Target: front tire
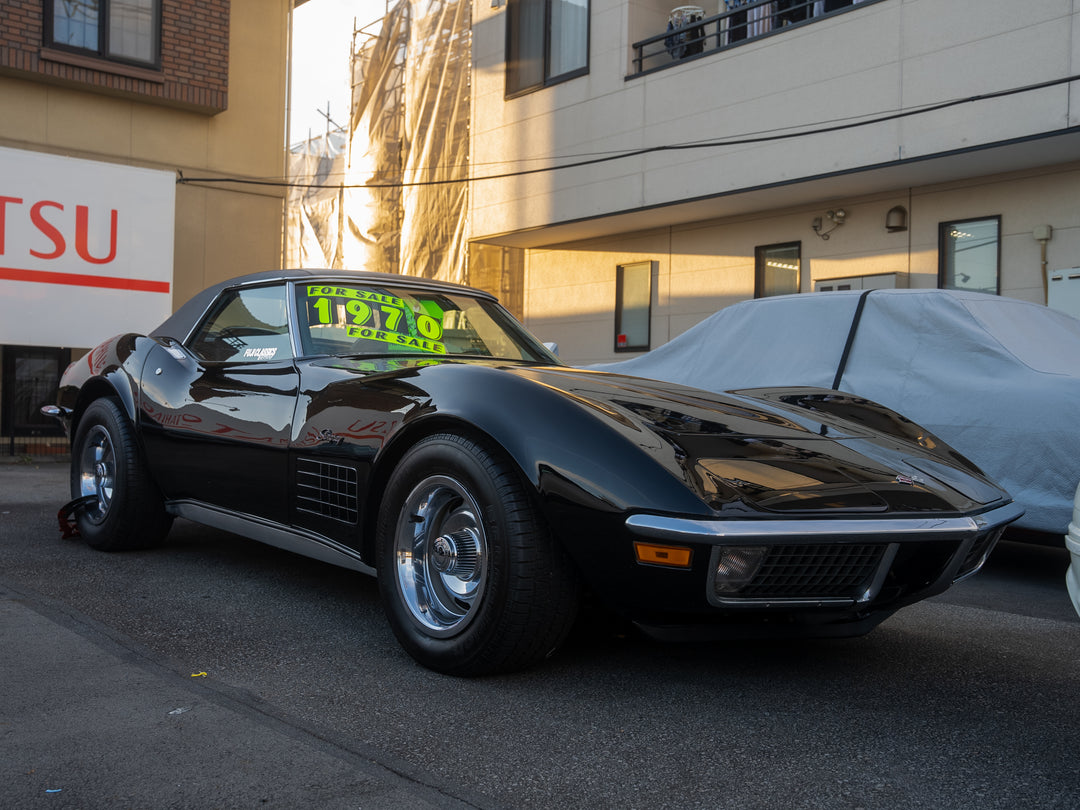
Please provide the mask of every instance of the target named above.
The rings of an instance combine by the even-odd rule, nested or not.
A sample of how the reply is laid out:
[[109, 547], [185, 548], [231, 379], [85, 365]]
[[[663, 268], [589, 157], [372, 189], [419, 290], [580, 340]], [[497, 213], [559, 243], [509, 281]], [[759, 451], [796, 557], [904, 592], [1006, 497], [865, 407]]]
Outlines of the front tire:
[[96, 496], [96, 501], [75, 511], [80, 534], [92, 548], [108, 551], [139, 549], [156, 545], [162, 541], [170, 528], [172, 519], [165, 511], [161, 496], [146, 470], [146, 466], [129, 420], [118, 404], [113, 399], [103, 398], [92, 402], [81, 418], [72, 446], [71, 481], [72, 497]]
[[577, 586], [573, 568], [550, 534], [513, 465], [475, 441], [454, 433], [428, 437], [407, 451], [391, 477], [380, 510], [377, 529], [377, 562], [380, 593], [391, 627], [402, 646], [422, 665], [447, 674], [473, 676], [526, 668], [553, 654], [569, 632], [577, 610]]

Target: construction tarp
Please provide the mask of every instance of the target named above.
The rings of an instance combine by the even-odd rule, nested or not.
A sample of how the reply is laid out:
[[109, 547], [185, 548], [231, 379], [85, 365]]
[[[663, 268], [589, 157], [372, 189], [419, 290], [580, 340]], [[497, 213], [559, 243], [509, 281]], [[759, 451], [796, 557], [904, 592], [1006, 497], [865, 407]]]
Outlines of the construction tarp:
[[332, 133], [315, 143], [309, 141], [293, 147], [291, 178], [294, 185], [289, 202], [289, 265], [322, 266], [406, 274], [461, 283], [466, 280], [468, 203], [471, 36], [471, 4], [465, 0], [401, 0], [389, 10], [373, 36], [357, 30], [351, 55], [352, 93], [348, 132]]
[[344, 191], [340, 185], [340, 178], [344, 175], [348, 140], [345, 131], [334, 131], [292, 146], [289, 156], [289, 176], [292, 183], [289, 189], [287, 200], [289, 239], [285, 267], [317, 267], [344, 268], [344, 252], [345, 216], [343, 207]]

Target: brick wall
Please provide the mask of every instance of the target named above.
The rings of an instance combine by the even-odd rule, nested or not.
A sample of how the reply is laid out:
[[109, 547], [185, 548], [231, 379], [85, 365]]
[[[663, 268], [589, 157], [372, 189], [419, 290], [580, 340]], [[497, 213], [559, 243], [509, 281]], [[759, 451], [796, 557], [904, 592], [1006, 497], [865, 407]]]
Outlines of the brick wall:
[[229, 0], [161, 0], [162, 24], [160, 70], [117, 63], [87, 55], [45, 47], [43, 24], [44, 4], [53, 0], [0, 0], [0, 72], [21, 77], [77, 86], [83, 89], [115, 95], [122, 95], [213, 114], [227, 109], [229, 38]]

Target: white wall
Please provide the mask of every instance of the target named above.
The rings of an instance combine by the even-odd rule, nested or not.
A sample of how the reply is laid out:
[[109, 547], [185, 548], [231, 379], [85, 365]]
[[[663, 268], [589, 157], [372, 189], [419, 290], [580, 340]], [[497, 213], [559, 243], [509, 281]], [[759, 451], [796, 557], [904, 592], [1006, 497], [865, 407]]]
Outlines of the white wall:
[[[629, 81], [630, 44], [656, 14], [656, 3], [593, 0], [589, 75], [508, 101], [504, 97], [505, 6], [493, 10], [486, 1], [474, 4], [473, 163], [476, 176], [613, 151], [741, 136], [894, 112], [1065, 77], [1080, 63], [1080, 7], [1075, 0], [895, 0], [859, 5], [842, 14]], [[472, 199], [472, 236], [477, 238], [745, 188], [1048, 132], [1080, 123], [1080, 89], [1070, 92], [1068, 84], [841, 132], [761, 144], [657, 153], [574, 170], [475, 183]]]
[[[541, 338], [558, 342], [563, 359], [578, 365], [630, 357], [614, 353], [615, 266], [633, 261], [656, 260], [659, 268], [653, 293], [652, 347], [663, 344], [720, 308], [754, 296], [754, 247], [793, 240], [801, 242], [803, 262], [801, 291], [811, 292], [817, 279], [885, 273], [899, 273], [908, 287], [937, 287], [939, 223], [1001, 215], [1001, 294], [1035, 302], [1044, 302], [1039, 246], [1032, 234], [1037, 225], [1053, 226], [1047, 257], [1050, 269], [1080, 266], [1080, 163], [848, 199], [823, 201], [818, 205], [695, 223], [528, 252], [525, 322]], [[809, 227], [813, 219], [838, 206], [847, 211], [846, 223], [822, 240]], [[909, 231], [888, 234], [884, 228], [886, 213], [896, 204], [908, 209]]]

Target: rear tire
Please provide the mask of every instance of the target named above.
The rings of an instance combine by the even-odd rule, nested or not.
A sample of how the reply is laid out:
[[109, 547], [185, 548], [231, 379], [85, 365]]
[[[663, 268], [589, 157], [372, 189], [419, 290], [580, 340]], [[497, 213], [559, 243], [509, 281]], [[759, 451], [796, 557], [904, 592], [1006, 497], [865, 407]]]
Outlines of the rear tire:
[[151, 547], [162, 542], [173, 520], [165, 511], [162, 497], [147, 473], [145, 462], [126, 414], [113, 399], [103, 398], [92, 402], [81, 418], [72, 446], [71, 479], [71, 497], [97, 496], [97, 503], [76, 510], [76, 520], [80, 534], [91, 547], [107, 551], [127, 550]]
[[554, 542], [513, 464], [467, 437], [443, 433], [422, 440], [404, 455], [390, 479], [379, 513], [376, 542], [379, 590], [389, 622], [400, 643], [421, 665], [449, 675], [474, 676], [527, 668], [550, 656], [562, 643], [575, 619], [578, 593], [575, 573], [561, 548]]

